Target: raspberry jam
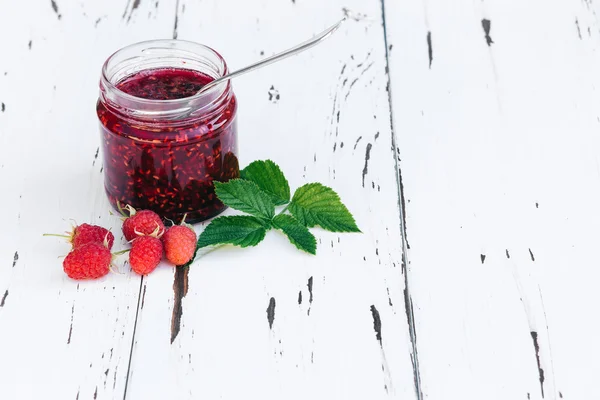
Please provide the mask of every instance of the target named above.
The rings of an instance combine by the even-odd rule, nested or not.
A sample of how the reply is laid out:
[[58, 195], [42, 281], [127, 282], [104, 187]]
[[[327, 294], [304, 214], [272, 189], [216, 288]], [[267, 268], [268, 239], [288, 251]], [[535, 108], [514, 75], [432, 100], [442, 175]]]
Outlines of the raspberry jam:
[[187, 69], [163, 68], [159, 68], [141, 71], [123, 79], [116, 84], [117, 88], [124, 92], [137, 97], [155, 100], [169, 100], [190, 97], [197, 93], [202, 87], [214, 80], [213, 78], [200, 72]]
[[[116, 209], [117, 203], [130, 205], [138, 209], [149, 209], [168, 219], [179, 222], [187, 213], [186, 222], [198, 222], [219, 214], [225, 207], [215, 196], [213, 181], [226, 181], [239, 176], [236, 119], [237, 104], [229, 81], [198, 95], [198, 90], [216, 78], [227, 73], [226, 63], [215, 51], [198, 44], [173, 40], [140, 43], [119, 51], [106, 62], [101, 80], [100, 98], [97, 104], [97, 113], [100, 121], [103, 146], [105, 187], [110, 202]], [[132, 62], [132, 55], [141, 57]]]

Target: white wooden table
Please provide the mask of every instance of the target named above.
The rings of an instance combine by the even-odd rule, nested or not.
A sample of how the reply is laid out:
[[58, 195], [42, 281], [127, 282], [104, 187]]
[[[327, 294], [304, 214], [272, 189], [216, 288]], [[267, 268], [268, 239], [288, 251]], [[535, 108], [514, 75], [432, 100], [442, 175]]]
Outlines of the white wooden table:
[[[2, 224], [0, 247], [0, 399], [420, 399], [441, 400], [600, 399], [600, 290], [600, 116], [600, 4], [591, 0], [454, 0], [137, 0], [124, 1], [0, 0], [0, 169]], [[274, 231], [255, 249], [226, 248], [209, 254], [191, 267], [187, 276], [165, 265], [144, 279], [128, 271], [91, 282], [73, 282], [63, 274], [60, 258], [69, 246], [41, 233], [65, 231], [70, 219], [104, 225], [120, 233], [120, 221], [110, 214], [104, 191], [95, 104], [101, 63], [116, 49], [141, 40], [176, 37], [205, 43], [221, 51], [233, 69], [274, 53], [315, 34], [339, 18], [343, 7], [366, 14], [367, 21], [348, 23], [331, 40], [304, 54], [234, 81], [239, 103], [240, 162], [271, 158], [281, 165], [293, 188], [315, 180], [334, 187], [356, 217], [363, 235], [337, 235], [318, 230], [318, 256], [302, 255]]]

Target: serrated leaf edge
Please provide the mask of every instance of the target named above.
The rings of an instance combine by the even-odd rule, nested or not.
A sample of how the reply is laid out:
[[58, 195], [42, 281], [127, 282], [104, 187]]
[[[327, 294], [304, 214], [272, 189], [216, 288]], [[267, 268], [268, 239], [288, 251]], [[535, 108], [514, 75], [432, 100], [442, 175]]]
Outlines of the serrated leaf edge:
[[314, 245], [314, 252], [312, 252], [307, 249], [303, 248], [299, 246], [297, 241], [292, 241], [292, 237], [286, 233], [282, 227], [277, 226], [276, 218], [282, 216], [287, 216], [296, 222], [301, 226], [305, 226], [301, 223], [291, 215], [287, 214], [279, 214], [273, 218], [272, 224], [274, 228], [280, 231], [287, 237], [291, 244], [292, 244], [298, 249], [312, 255], [316, 255], [316, 251], [317, 243], [316, 239], [312, 233], [307, 228], [307, 232], [311, 235]]
[[[223, 189], [218, 189], [218, 187], [226, 187], [232, 182], [238, 182], [242, 181], [249, 184], [254, 186], [258, 191], [264, 194], [267, 201], [270, 201], [273, 206], [273, 212], [272, 210], [273, 215], [268, 215], [262, 214], [258, 215], [246, 212], [246, 211], [239, 210], [235, 209], [238, 211], [247, 213], [257, 217], [269, 220], [275, 216], [274, 212], [275, 208], [275, 205], [272, 200], [270, 195], [262, 190], [257, 184], [252, 181], [242, 179], [238, 178], [239, 179], [232, 179], [227, 182], [214, 182], [215, 186], [215, 193], [221, 202], [223, 200], [218, 196], [217, 191]], [[255, 207], [251, 204], [248, 204], [245, 200], [244, 202], [250, 207]], [[228, 206], [234, 209], [234, 207]]]
[[[330, 187], [317, 182], [305, 184], [296, 189], [289, 205], [289, 211], [299, 222], [308, 227], [313, 227], [318, 226], [327, 231], [339, 233], [362, 233], [356, 222], [355, 218], [346, 206], [342, 201], [338, 193]], [[309, 186], [316, 186], [322, 189], [329, 190], [336, 200], [340, 203], [341, 207], [345, 210], [350, 218], [352, 224], [331, 223], [329, 224], [338, 226], [337, 230], [332, 230], [325, 227], [320, 223], [308, 224], [304, 215], [299, 215], [301, 210], [302, 214], [305, 214], [310, 211], [297, 203], [308, 195], [308, 191], [298, 194], [298, 191]], [[311, 212], [312, 219], [319, 221], [319, 218], [314, 216]], [[320, 201], [318, 201], [314, 204], [318, 205]], [[339, 226], [343, 226], [343, 228], [339, 228]]]
[[261, 190], [271, 198], [275, 206], [281, 206], [287, 204], [291, 201], [291, 189], [288, 181], [280, 166], [276, 163], [269, 159], [264, 160], [256, 160], [247, 165], [245, 168], [240, 171], [240, 179], [243, 179], [252, 182], [256, 184], [256, 182], [244, 176], [247, 172], [243, 172], [253, 165], [261, 163], [267, 164], [270, 163], [280, 172], [285, 182], [285, 186], [287, 190], [288, 195], [288, 199], [284, 199], [278, 196], [277, 194], [269, 192], [263, 190], [259, 187]]

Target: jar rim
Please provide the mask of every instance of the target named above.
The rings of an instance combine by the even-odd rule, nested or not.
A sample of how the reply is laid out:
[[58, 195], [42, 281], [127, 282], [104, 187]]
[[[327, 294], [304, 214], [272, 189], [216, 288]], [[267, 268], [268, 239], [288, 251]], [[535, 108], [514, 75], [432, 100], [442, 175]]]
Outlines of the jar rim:
[[[200, 93], [191, 96], [175, 99], [167, 99], [163, 100], [138, 97], [125, 92], [117, 86], [121, 79], [132, 74], [125, 75], [115, 80], [116, 73], [111, 74], [110, 69], [126, 62], [132, 63], [143, 59], [144, 55], [137, 55], [118, 61], [118, 56], [124, 56], [128, 52], [145, 54], [149, 61], [153, 55], [168, 51], [179, 52], [190, 57], [210, 57], [212, 70], [206, 70], [198, 69], [198, 71], [207, 74], [213, 78], [217, 79], [229, 73], [227, 63], [220, 53], [208, 46], [196, 42], [177, 39], [157, 39], [133, 43], [116, 51], [107, 58], [102, 67], [100, 84], [101, 94], [105, 96], [109, 93], [113, 103], [120, 104], [127, 104], [126, 109], [151, 109], [155, 107], [161, 108], [164, 112], [150, 113], [154, 116], [175, 115], [180, 113], [189, 116], [192, 108], [194, 113], [200, 113], [205, 108], [220, 99], [231, 90], [231, 81], [226, 81]], [[140, 71], [151, 68], [141, 68]], [[168, 111], [161, 107], [168, 107]], [[111, 66], [111, 62], [116, 64]]]

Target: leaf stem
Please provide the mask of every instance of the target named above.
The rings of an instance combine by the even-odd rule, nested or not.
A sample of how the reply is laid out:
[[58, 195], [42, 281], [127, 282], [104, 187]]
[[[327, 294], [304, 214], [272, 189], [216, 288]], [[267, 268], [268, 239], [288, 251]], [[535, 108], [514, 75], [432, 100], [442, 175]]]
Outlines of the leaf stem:
[[288, 209], [290, 204], [292, 204], [290, 203], [292, 202], [288, 203], [284, 209], [276, 215], [281, 215], [285, 213]]
[[71, 236], [59, 234], [54, 234], [44, 233], [43, 236], [49, 236], [65, 238], [70, 239], [71, 237]]

